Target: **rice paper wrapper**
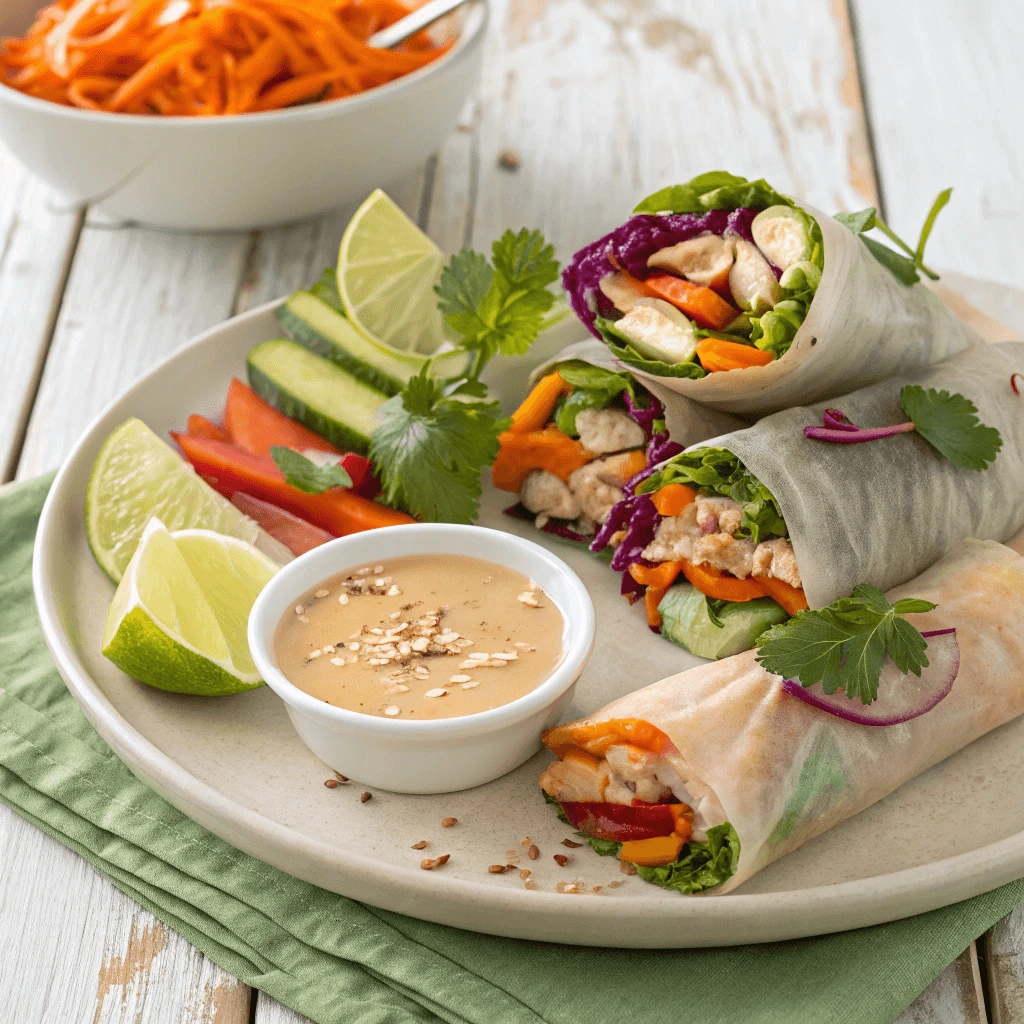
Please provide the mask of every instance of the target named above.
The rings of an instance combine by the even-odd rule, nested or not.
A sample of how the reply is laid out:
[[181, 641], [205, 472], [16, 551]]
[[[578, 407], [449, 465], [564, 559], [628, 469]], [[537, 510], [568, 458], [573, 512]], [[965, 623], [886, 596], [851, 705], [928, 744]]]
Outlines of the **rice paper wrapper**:
[[615, 373], [628, 372], [661, 401], [665, 408], [666, 426], [671, 439], [686, 447], [724, 432], [740, 429], [746, 424], [743, 420], [722, 411], [706, 406], [664, 387], [660, 379], [641, 379], [632, 368], [619, 363], [603, 343], [595, 339], [589, 339], [568, 346], [556, 355], [535, 369], [531, 375], [531, 385], [559, 364], [572, 360], [580, 360]]
[[713, 373], [699, 379], [658, 377], [630, 368], [640, 380], [655, 380], [666, 389], [714, 408], [751, 417], [794, 406], [812, 403], [935, 363], [980, 341], [979, 336], [922, 283], [906, 287], [875, 259], [860, 239], [833, 218], [805, 205], [803, 209], [816, 219], [821, 228], [824, 245], [824, 271], [816, 294], [787, 354], [765, 366]]
[[632, 717], [650, 722], [668, 735], [679, 752], [664, 754], [693, 793], [709, 789], [740, 837], [741, 852], [736, 875], [710, 894], [722, 894], [734, 889], [768, 864], [877, 801], [978, 738], [1024, 712], [1024, 558], [1004, 545], [969, 538], [914, 581], [889, 593], [890, 600], [912, 596], [936, 603], [934, 611], [907, 617], [921, 631], [955, 627], [961, 656], [959, 671], [950, 694], [928, 713], [899, 725], [880, 727], [856, 725], [813, 707], [782, 690], [782, 679], [759, 667], [755, 650], [688, 670], [619, 699], [587, 718], [589, 722]]
[[879, 383], [829, 402], [860, 426], [887, 426], [907, 421], [899, 400], [901, 388], [908, 383], [963, 394], [976, 404], [980, 421], [1000, 431], [1003, 445], [995, 461], [984, 471], [961, 470], [941, 456], [916, 432], [864, 443], [842, 444], [804, 438], [804, 426], [821, 423], [826, 404], [789, 409], [765, 418], [746, 429], [709, 440], [707, 446], [730, 449], [777, 498], [789, 531], [807, 599], [813, 609], [849, 595], [857, 584], [869, 584], [885, 590], [911, 579], [968, 536], [1005, 542], [1024, 527], [1024, 396], [1015, 395], [1009, 380], [1014, 372], [1024, 372], [1024, 342], [1008, 342], [997, 345], [982, 343], [940, 364]]

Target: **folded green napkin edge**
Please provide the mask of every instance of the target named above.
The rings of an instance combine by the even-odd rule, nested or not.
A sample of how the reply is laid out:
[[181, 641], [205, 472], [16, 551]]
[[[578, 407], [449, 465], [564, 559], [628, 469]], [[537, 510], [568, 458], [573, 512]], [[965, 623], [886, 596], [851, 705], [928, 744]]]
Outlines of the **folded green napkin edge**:
[[712, 1024], [739, 1021], [761, 1024], [808, 1019], [889, 1024], [964, 948], [1024, 899], [1024, 879], [947, 908], [873, 928], [778, 944], [698, 950], [616, 950], [552, 945], [478, 935], [370, 908], [295, 879], [227, 845], [144, 786], [111, 752], [84, 718], [51, 662], [39, 626], [31, 591], [31, 554], [36, 522], [52, 476], [0, 489], [0, 801], [90, 862], [115, 885], [230, 974], [322, 1024], [390, 1024], [443, 1021], [457, 1024], [594, 1024], [621, 1020], [642, 1006], [646, 1024], [677, 1021], [682, 1007], [689, 1019]]

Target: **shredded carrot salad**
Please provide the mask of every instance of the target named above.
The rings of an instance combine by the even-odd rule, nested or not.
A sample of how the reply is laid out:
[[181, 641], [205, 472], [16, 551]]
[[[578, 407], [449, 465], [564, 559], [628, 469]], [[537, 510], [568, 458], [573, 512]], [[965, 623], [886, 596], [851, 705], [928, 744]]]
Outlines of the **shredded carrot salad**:
[[410, 9], [397, 0], [59, 0], [41, 11], [25, 37], [0, 39], [0, 82], [33, 96], [61, 104], [102, 111], [141, 114], [203, 116], [268, 111], [298, 104], [354, 95], [398, 78], [439, 58], [452, 44], [438, 45], [423, 31], [394, 50], [374, 49], [365, 43], [371, 35], [406, 15]]

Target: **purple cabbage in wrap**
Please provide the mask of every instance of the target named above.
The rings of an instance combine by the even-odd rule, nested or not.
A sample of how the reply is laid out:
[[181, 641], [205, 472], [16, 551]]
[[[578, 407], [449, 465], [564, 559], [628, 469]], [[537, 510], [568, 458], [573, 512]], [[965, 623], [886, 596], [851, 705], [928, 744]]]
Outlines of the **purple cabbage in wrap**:
[[625, 224], [578, 251], [563, 271], [563, 284], [575, 314], [595, 337], [601, 337], [594, 324], [598, 315], [606, 317], [614, 314], [614, 308], [599, 289], [599, 280], [618, 269], [608, 258], [612, 256], [618, 266], [641, 279], [650, 275], [647, 261], [655, 252], [708, 232], [722, 235], [728, 230], [752, 242], [751, 224], [758, 211], [746, 207], [731, 211], [714, 210], [701, 214], [639, 214], [632, 217]]

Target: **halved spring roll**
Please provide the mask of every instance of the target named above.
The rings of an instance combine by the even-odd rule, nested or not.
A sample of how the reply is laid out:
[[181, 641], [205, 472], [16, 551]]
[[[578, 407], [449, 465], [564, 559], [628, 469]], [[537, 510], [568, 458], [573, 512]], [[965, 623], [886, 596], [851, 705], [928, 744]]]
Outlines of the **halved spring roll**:
[[760, 415], [794, 405], [811, 403], [937, 362], [980, 339], [921, 283], [904, 284], [870, 249], [901, 259], [869, 238], [867, 243], [836, 220], [778, 193], [765, 181], [750, 182], [724, 172], [712, 172], [647, 197], [625, 224], [577, 252], [562, 277], [577, 317], [639, 376], [703, 404], [735, 413]]
[[[834, 400], [839, 412], [863, 427], [887, 427], [908, 420], [901, 399], [905, 387], [960, 394], [974, 403], [981, 424], [998, 431], [1001, 447], [987, 468], [965, 469], [942, 455], [918, 432], [901, 433], [863, 443], [834, 443], [804, 435], [804, 429], [838, 413], [824, 405], [793, 408], [762, 419], [754, 426], [717, 437], [668, 459], [635, 488], [636, 493], [611, 511], [593, 546], [600, 547], [614, 531], [625, 531], [610, 564], [624, 573], [624, 590], [646, 598], [650, 624], [701, 657], [725, 657], [750, 647], [763, 630], [806, 607], [823, 608], [863, 583], [884, 590], [910, 580], [966, 536], [1005, 541], [1024, 526], [1024, 400], [1012, 389], [1011, 377], [1024, 369], [1024, 343], [1010, 342], [998, 345], [980, 344], [935, 366], [887, 380]], [[954, 411], [936, 404], [933, 429], [955, 419]]]
[[905, 617], [923, 632], [955, 629], [960, 659], [951, 691], [930, 710], [896, 726], [859, 725], [812, 706], [783, 689], [783, 679], [762, 669], [752, 651], [686, 671], [623, 697], [582, 719], [549, 730], [544, 741], [559, 758], [540, 777], [540, 787], [599, 852], [635, 864], [644, 879], [683, 893], [731, 891], [763, 867], [878, 800], [984, 734], [1024, 713], [1024, 692], [1020, 672], [1024, 657], [1024, 558], [1009, 546], [968, 538], [914, 581], [887, 594], [891, 602], [908, 596], [934, 603], [934, 611]]

